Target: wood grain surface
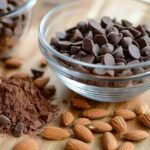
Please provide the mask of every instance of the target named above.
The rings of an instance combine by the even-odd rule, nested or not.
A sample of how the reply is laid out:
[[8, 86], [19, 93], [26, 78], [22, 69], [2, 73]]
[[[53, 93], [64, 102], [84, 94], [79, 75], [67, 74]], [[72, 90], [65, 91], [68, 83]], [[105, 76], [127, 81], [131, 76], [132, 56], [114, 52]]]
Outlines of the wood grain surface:
[[[21, 43], [21, 45], [18, 49], [14, 54], [14, 56], [20, 57], [24, 60], [24, 64], [22, 68], [19, 71], [26, 72], [30, 72], [31, 67], [32, 68], [36, 68], [39, 64], [38, 63], [42, 56], [39, 50], [37, 38], [37, 31], [40, 20], [45, 13], [52, 8], [52, 5], [48, 3], [44, 3], [44, 0], [38, 0], [38, 3], [35, 9], [33, 20], [33, 23], [28, 35], [25, 40]], [[46, 71], [45, 75], [51, 77], [51, 83], [49, 84], [55, 84], [57, 88], [57, 92], [55, 104], [56, 103], [59, 105], [61, 109], [60, 113], [65, 110], [69, 109], [69, 104], [65, 104], [61, 101], [64, 99], [70, 100], [70, 98], [76, 94], [72, 92], [61, 84], [59, 80], [57, 80], [53, 74], [50, 69], [47, 68]], [[139, 103], [148, 103], [150, 108], [150, 90], [142, 95], [139, 96], [127, 102], [117, 103], [118, 104], [110, 103], [97, 103], [96, 107], [101, 108], [105, 108], [109, 110], [109, 111], [113, 113], [112, 109], [113, 110], [117, 108], [125, 108], [132, 109]], [[57, 141], [48, 141], [44, 140], [37, 136], [33, 135], [30, 135], [37, 140], [39, 146], [39, 150], [63, 150], [65, 144], [68, 139], [67, 140]], [[0, 150], [11, 150], [14, 144], [29, 135], [22, 136], [21, 138], [15, 138], [11, 136], [7, 135], [0, 135]], [[150, 146], [150, 138], [138, 143], [135, 143], [135, 149], [138, 150], [148, 150], [150, 149], [149, 144]], [[100, 140], [101, 134], [96, 134], [94, 142], [90, 143], [91, 150], [101, 150]], [[136, 120], [132, 121], [128, 121], [128, 128], [129, 130], [136, 129], [142, 129], [144, 128], [140, 125], [136, 123]], [[8, 76], [19, 70], [11, 71], [2, 69], [4, 68], [2, 64], [0, 64], [1, 66], [0, 65], [1, 76]], [[59, 119], [56, 117], [52, 124], [59, 124]], [[99, 11], [97, 6], [93, 11], [93, 12], [98, 11]], [[106, 118], [102, 120], [107, 120], [110, 118]], [[149, 133], [150, 133], [150, 130], [146, 129]], [[75, 115], [76, 117], [76, 112], [73, 112]], [[92, 6], [95, 8], [94, 5]], [[95, 102], [92, 103], [95, 104]]]

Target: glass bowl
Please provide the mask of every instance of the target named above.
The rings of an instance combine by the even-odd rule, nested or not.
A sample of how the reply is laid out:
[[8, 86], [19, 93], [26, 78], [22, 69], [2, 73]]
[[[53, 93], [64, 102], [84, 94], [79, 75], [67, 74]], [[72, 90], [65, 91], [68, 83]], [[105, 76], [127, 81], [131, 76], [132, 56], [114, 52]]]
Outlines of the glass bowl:
[[[52, 37], [59, 31], [63, 31], [76, 25], [78, 22], [87, 20], [93, 18], [99, 21], [102, 16], [109, 16], [118, 20], [125, 19], [129, 20], [135, 24], [145, 23], [150, 25], [150, 5], [147, 3], [142, 1], [130, 0], [123, 1], [121, 0], [104, 0], [82, 0], [69, 3], [67, 3], [57, 7], [52, 10], [45, 16], [41, 22], [39, 30], [39, 43], [40, 49], [44, 56], [50, 67], [58, 78], [68, 87], [79, 94], [93, 100], [104, 102], [118, 102], [130, 100], [131, 98], [140, 94], [150, 89], [150, 60], [142, 63], [135, 63], [127, 65], [121, 66], [112, 66], [98, 65], [82, 62], [78, 60], [72, 58], [60, 53], [56, 50], [49, 44]], [[115, 71], [123, 73], [119, 76], [114, 76], [112, 77], [108, 76], [104, 76], [97, 74], [93, 73], [94, 69], [107, 71], [110, 74]]]
[[35, 5], [37, 0], [17, 0], [19, 1], [14, 1], [13, 5], [10, 5], [10, 3], [6, 9], [0, 10], [0, 59], [5, 58], [10, 56], [11, 54], [16, 48], [19, 43], [20, 39], [22, 39], [23, 35], [25, 35], [27, 32], [31, 23], [32, 9], [34, 5]]

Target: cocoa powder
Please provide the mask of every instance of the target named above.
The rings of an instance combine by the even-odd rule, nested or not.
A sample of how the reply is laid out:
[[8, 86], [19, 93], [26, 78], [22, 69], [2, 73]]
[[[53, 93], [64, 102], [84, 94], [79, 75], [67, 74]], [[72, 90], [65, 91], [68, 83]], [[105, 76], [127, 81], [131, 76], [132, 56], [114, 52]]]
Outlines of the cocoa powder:
[[[34, 85], [32, 80], [31, 79], [31, 78], [25, 80], [16, 78], [10, 78], [6, 79], [2, 79], [2, 83], [0, 83], [0, 116], [1, 114], [3, 120], [1, 121], [6, 122], [10, 119], [10, 123], [6, 123], [8, 124], [6, 125], [2, 124], [0, 127], [0, 133], [7, 133], [12, 134], [15, 136], [19, 136], [23, 133], [26, 134], [32, 131], [34, 131], [40, 128], [45, 125], [51, 121], [54, 115], [57, 110], [57, 106], [51, 104], [51, 97], [46, 98], [45, 95], [44, 91], [47, 90], [45, 86], [42, 90], [40, 90]], [[49, 89], [49, 95], [51, 95], [51, 91]], [[5, 121], [4, 119], [8, 119]]]

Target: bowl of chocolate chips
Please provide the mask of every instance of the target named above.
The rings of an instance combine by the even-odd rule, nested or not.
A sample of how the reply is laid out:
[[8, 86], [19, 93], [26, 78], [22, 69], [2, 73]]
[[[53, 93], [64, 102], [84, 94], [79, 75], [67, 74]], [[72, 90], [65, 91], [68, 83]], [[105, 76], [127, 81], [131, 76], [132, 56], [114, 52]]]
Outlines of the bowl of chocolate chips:
[[113, 2], [96, 0], [82, 0], [64, 4], [53, 9], [45, 16], [41, 22], [39, 30], [39, 43], [40, 49], [49, 65], [55, 74], [67, 87], [81, 95], [96, 101], [115, 102], [127, 101], [136, 96], [141, 94], [150, 89], [150, 27], [149, 29], [150, 21], [150, 16], [146, 14], [150, 11], [150, 5], [145, 2], [130, 0], [123, 1], [119, 0], [113, 0]]
[[36, 2], [36, 0], [0, 0], [0, 59], [5, 58], [10, 56], [12, 52], [16, 49], [17, 45], [19, 45], [19, 42], [25, 34], [29, 28], [29, 26], [31, 22], [32, 13], [32, 9]]

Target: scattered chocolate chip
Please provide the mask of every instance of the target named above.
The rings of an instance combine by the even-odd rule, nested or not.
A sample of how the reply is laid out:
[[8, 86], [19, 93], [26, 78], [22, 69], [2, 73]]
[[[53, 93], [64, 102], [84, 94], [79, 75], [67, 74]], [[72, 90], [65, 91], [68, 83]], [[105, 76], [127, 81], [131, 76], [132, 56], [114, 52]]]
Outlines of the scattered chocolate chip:
[[44, 71], [37, 69], [31, 69], [32, 75], [33, 73], [33, 78], [35, 79], [43, 76], [44, 72]]
[[6, 116], [4, 115], [0, 115], [0, 126], [5, 126], [10, 124], [11, 123], [10, 119]]
[[111, 66], [115, 64], [115, 62], [114, 57], [110, 54], [108, 53], [104, 55], [104, 60], [103, 60], [105, 65]]
[[132, 23], [127, 20], [122, 19], [124, 20], [122, 20], [122, 25], [126, 27], [132, 27], [134, 25]]
[[100, 46], [100, 48], [103, 44], [104, 45], [108, 43], [107, 38], [103, 35], [98, 35], [94, 36], [94, 42]]
[[115, 45], [117, 45], [121, 40], [123, 36], [121, 33], [111, 32], [110, 32], [107, 37], [109, 42]]
[[136, 59], [139, 59], [141, 55], [140, 56], [140, 51], [139, 51], [138, 47], [132, 44], [132, 46], [131, 44], [128, 48], [130, 56]]
[[83, 42], [82, 46], [85, 51], [90, 52], [91, 52], [94, 46], [94, 42], [90, 39], [89, 38], [85, 38], [83, 41]]

